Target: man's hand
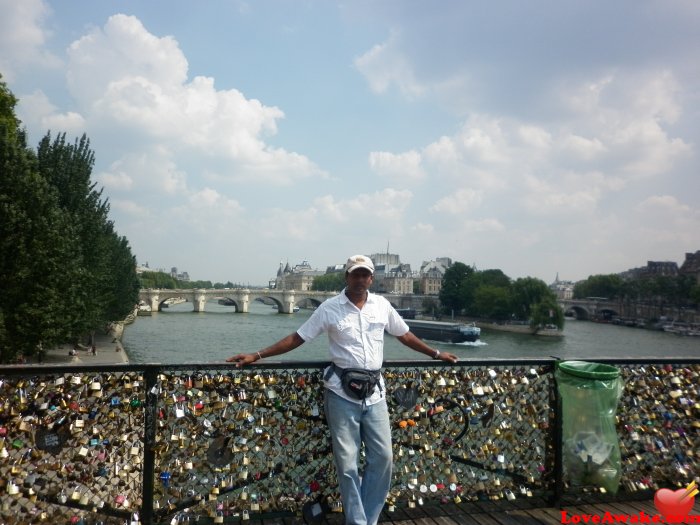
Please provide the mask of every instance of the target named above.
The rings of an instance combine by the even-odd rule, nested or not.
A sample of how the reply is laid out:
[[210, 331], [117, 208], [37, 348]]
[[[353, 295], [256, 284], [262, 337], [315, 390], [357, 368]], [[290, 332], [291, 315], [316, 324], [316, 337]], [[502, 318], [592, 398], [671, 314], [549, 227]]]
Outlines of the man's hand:
[[241, 367], [245, 365], [253, 363], [258, 360], [258, 354], [239, 354], [226, 359], [226, 362], [235, 362], [237, 367]]
[[438, 360], [447, 361], [453, 363], [457, 363], [458, 361], [458, 356], [454, 354], [447, 352], [441, 351], [438, 357], [437, 358]]

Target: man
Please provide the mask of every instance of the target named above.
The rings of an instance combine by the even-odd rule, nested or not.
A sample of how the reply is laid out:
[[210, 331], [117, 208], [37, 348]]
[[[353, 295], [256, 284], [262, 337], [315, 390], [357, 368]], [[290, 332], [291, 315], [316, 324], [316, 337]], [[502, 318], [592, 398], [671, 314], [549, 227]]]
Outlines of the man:
[[[374, 267], [370, 258], [362, 255], [354, 255], [347, 260], [345, 271], [346, 288], [338, 295], [322, 303], [305, 323], [295, 332], [266, 348], [254, 353], [236, 355], [226, 360], [241, 366], [288, 352], [324, 333], [328, 333], [330, 358], [333, 363], [324, 373], [324, 408], [332, 439], [332, 447], [345, 516], [345, 525], [373, 525], [377, 523], [391, 485], [392, 469], [392, 453], [391, 432], [383, 379], [379, 373], [383, 360], [384, 330], [408, 347], [432, 358], [456, 363], [457, 355], [433, 349], [412, 333], [401, 317], [384, 297], [368, 292], [373, 280]], [[349, 368], [376, 371], [367, 382], [369, 386], [364, 393], [362, 373], [358, 374], [351, 380], [342, 381], [342, 377], [350, 378]], [[361, 474], [358, 466], [362, 442], [365, 446], [366, 468]]]

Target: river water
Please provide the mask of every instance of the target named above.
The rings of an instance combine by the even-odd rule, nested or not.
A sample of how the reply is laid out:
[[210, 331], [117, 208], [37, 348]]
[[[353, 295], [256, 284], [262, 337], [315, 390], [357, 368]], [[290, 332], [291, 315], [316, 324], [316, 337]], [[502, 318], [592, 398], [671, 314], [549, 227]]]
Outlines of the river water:
[[[237, 353], [253, 352], [265, 347], [294, 331], [311, 315], [311, 311], [303, 309], [295, 314], [278, 314], [276, 310], [259, 302], [253, 302], [247, 314], [235, 314], [235, 308], [220, 305], [216, 302], [207, 302], [205, 312], [195, 313], [191, 303], [182, 303], [147, 316], [138, 317], [134, 323], [126, 327], [123, 342], [131, 363], [152, 363], [171, 364], [220, 362]], [[474, 343], [453, 344], [429, 343], [436, 348], [450, 351], [465, 359], [512, 358], [516, 359], [557, 357], [565, 359], [626, 358], [668, 358], [685, 357], [700, 358], [700, 337], [683, 337], [656, 331], [583, 321], [567, 320], [563, 337], [540, 337], [482, 330], [481, 339]], [[275, 358], [276, 361], [314, 361], [327, 359], [327, 339], [323, 335], [289, 353]], [[390, 335], [385, 337], [385, 359], [392, 360], [424, 359], [423, 355], [406, 348]]]

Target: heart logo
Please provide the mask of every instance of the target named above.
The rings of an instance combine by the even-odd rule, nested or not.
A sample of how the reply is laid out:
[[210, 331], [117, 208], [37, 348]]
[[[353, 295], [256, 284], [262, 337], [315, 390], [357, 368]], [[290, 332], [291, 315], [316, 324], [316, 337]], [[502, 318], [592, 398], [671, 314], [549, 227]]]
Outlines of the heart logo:
[[654, 500], [655, 507], [663, 516], [667, 517], [671, 516], [680, 518], [687, 516], [690, 512], [694, 505], [694, 497], [698, 492], [693, 481], [689, 486], [684, 489], [679, 489], [675, 491], [668, 489], [660, 489], [655, 493]]

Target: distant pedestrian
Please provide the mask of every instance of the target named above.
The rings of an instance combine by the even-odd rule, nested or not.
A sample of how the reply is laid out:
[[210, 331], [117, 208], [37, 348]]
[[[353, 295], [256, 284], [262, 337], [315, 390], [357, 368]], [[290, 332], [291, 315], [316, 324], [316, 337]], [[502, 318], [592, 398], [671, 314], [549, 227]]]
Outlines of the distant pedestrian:
[[91, 347], [91, 354], [94, 356], [96, 356], [96, 345], [93, 343]]

